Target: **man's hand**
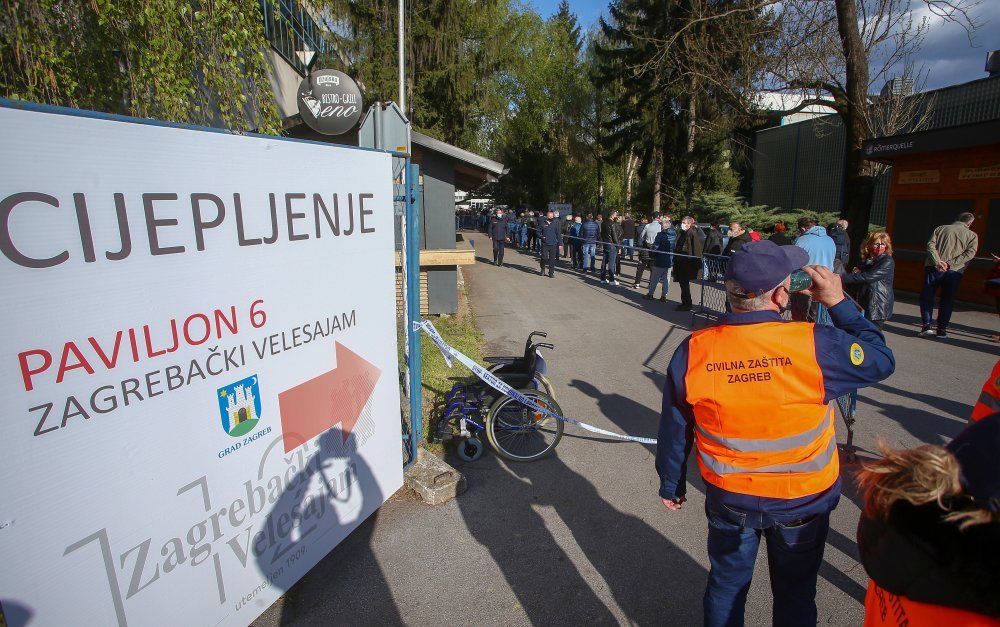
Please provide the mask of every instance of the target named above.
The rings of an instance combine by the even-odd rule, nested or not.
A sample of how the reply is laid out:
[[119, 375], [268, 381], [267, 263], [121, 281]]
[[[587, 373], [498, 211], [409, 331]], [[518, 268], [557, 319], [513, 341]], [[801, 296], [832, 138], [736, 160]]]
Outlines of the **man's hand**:
[[946, 272], [950, 266], [946, 263], [948, 262], [941, 261], [937, 263], [935, 267], [937, 271], [942, 272]]
[[803, 292], [828, 308], [832, 308], [844, 300], [843, 287], [841, 277], [824, 266], [806, 266], [802, 268], [812, 279], [812, 286]]
[[686, 497], [682, 496], [677, 499], [672, 500], [660, 497], [665, 507], [672, 511], [678, 511], [682, 509], [683, 505], [686, 500]]

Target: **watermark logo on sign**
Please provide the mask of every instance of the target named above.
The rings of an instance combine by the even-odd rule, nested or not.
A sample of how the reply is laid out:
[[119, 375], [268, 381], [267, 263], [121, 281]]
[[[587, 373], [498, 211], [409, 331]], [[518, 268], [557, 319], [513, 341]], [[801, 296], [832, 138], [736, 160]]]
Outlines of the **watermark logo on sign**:
[[226, 433], [233, 437], [242, 437], [254, 429], [261, 418], [261, 404], [258, 378], [256, 374], [221, 388], [217, 392], [221, 416], [222, 427]]

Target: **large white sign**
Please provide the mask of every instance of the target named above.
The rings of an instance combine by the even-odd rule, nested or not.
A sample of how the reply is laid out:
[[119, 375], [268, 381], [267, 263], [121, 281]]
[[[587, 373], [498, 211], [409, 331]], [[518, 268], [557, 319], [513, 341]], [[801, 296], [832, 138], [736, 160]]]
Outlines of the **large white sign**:
[[0, 443], [0, 600], [11, 625], [247, 625], [402, 485], [394, 286], [391, 167], [387, 154], [321, 145], [0, 108], [0, 391], [3, 421]]

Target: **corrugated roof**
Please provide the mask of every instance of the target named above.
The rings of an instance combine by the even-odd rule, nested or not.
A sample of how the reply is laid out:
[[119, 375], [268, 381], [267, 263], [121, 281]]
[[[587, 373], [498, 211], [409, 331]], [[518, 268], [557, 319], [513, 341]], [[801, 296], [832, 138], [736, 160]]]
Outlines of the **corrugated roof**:
[[508, 171], [503, 164], [425, 135], [416, 131], [411, 131], [411, 142], [425, 148], [448, 156], [472, 166], [484, 170], [498, 178]]

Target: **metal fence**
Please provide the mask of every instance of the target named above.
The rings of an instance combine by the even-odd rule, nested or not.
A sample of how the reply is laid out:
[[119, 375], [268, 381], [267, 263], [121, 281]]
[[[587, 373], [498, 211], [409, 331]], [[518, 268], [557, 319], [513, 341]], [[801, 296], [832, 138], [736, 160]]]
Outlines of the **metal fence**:
[[714, 321], [729, 311], [724, 281], [724, 276], [730, 257], [726, 256], [705, 254], [702, 258], [702, 277], [699, 282], [701, 287], [701, 295], [698, 309], [693, 312], [693, 319], [700, 315], [701, 316]]

